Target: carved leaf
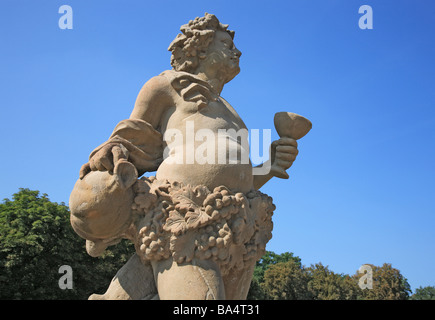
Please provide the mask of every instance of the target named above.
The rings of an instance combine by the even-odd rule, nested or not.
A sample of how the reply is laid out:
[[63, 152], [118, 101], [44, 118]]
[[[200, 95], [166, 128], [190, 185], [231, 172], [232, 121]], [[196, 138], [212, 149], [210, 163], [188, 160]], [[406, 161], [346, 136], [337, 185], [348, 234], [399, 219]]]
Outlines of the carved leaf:
[[172, 253], [174, 261], [181, 263], [185, 261], [190, 262], [193, 258], [195, 250], [195, 243], [194, 239], [195, 233], [189, 232], [179, 236], [172, 235], [170, 241], [170, 249]]
[[198, 209], [198, 210], [193, 211], [189, 211], [187, 212], [185, 217], [187, 222], [187, 228], [190, 229], [194, 229], [203, 226], [208, 223], [211, 219], [211, 216], [210, 216], [204, 211]]
[[175, 206], [175, 208], [179, 213], [180, 214], [184, 216], [188, 211], [194, 211], [197, 209], [197, 205], [192, 201], [182, 196], [178, 196], [177, 199], [177, 203]]
[[174, 210], [169, 213], [169, 217], [168, 217], [164, 226], [164, 230], [170, 232], [174, 234], [179, 235], [183, 233], [187, 230], [187, 225], [185, 220], [184, 217], [175, 210]]

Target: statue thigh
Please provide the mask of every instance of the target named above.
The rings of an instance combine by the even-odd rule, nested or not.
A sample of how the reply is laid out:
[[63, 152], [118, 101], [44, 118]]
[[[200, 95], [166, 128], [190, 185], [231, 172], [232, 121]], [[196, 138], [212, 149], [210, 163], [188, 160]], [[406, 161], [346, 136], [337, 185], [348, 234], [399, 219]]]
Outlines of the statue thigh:
[[226, 300], [246, 300], [250, 287], [252, 279], [256, 260], [254, 262], [247, 266], [243, 269], [239, 270], [234, 270], [230, 271], [227, 275], [223, 277], [223, 280], [225, 288], [226, 296]]
[[165, 260], [152, 262], [155, 280], [159, 297], [162, 300], [225, 300], [225, 292], [223, 280], [217, 264], [211, 260], [198, 260], [194, 259], [190, 262], [186, 262], [178, 264], [171, 258]]

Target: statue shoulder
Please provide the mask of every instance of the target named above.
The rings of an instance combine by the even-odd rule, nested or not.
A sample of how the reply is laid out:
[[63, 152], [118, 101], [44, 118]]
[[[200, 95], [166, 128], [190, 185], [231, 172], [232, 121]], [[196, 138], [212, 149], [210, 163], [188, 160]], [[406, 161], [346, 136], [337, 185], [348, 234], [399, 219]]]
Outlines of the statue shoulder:
[[171, 79], [166, 76], [165, 73], [162, 73], [149, 79], [142, 87], [137, 97], [135, 106], [141, 105], [146, 106], [151, 103], [154, 104], [161, 102], [170, 102], [173, 97], [173, 88], [171, 83]]
[[158, 75], [166, 78], [174, 89], [178, 91], [187, 87], [192, 84], [198, 84], [210, 90], [211, 89], [208, 83], [197, 76], [197, 75], [182, 71], [167, 70]]
[[205, 81], [198, 77], [197, 75], [181, 71], [167, 70], [160, 75], [164, 77], [169, 81], [172, 88], [176, 93], [179, 96], [185, 101], [189, 102], [193, 102], [197, 104], [199, 110], [207, 106], [210, 101], [218, 99], [218, 96], [214, 95], [209, 84]]
[[155, 127], [158, 125], [162, 112], [173, 105], [174, 93], [171, 83], [168, 78], [161, 74], [149, 79], [142, 87], [136, 99], [133, 111], [129, 118], [140, 119], [150, 122]]
[[173, 82], [183, 78], [189, 77], [193, 76], [189, 73], [181, 71], [177, 71], [172, 69], [173, 70], [166, 70], [164, 71], [159, 75], [156, 77], [163, 77], [169, 81], [169, 83], [173, 83]]
[[169, 78], [162, 73], [149, 79], [144, 85], [142, 89], [143, 90], [147, 90], [158, 93], [159, 93], [160, 95], [161, 91], [169, 90], [167, 89], [171, 87], [171, 82]]
[[174, 93], [180, 94], [180, 90], [184, 88], [193, 83], [200, 83], [204, 86], [208, 86], [208, 84], [194, 75], [186, 72], [171, 70], [166, 70], [160, 74], [149, 79], [141, 89], [142, 94], [151, 95], [165, 96], [170, 95]]

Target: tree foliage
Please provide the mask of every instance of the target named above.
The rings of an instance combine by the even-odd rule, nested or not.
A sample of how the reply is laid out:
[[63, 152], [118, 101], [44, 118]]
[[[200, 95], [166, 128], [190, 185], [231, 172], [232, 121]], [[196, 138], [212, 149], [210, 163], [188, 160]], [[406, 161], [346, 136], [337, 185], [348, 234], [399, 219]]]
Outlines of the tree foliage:
[[435, 287], [433, 286], [420, 287], [422, 286], [418, 287], [415, 292], [410, 298], [410, 300], [435, 300]]
[[324, 266], [320, 262], [306, 269], [308, 274], [308, 289], [311, 295], [312, 299], [319, 300], [353, 300], [357, 298], [359, 290], [358, 289], [357, 282], [353, 280], [348, 276], [334, 273], [333, 271], [329, 270], [328, 266]]
[[[381, 267], [369, 264], [372, 269], [373, 275], [373, 288], [361, 290], [360, 297], [358, 298], [365, 300], [404, 300], [408, 299], [411, 292], [410, 286], [406, 278], [402, 275], [398, 269], [393, 268], [391, 264], [385, 263]], [[358, 281], [362, 274], [356, 273], [354, 276]]]
[[[290, 253], [279, 255], [269, 251], [257, 264], [249, 294], [247, 299], [302, 300], [401, 300], [408, 299], [411, 289], [405, 277], [396, 269], [386, 263], [381, 267], [371, 265], [373, 278], [373, 289], [360, 289], [359, 280], [364, 275], [356, 272], [356, 275], [338, 274], [330, 270], [328, 266], [319, 263], [306, 267], [301, 264], [301, 259]], [[422, 292], [415, 298], [426, 297], [431, 297], [431, 293], [435, 294], [430, 288]]]
[[264, 281], [264, 275], [266, 271], [269, 267], [279, 263], [287, 262], [292, 261], [296, 264], [301, 267], [301, 259], [289, 252], [285, 252], [281, 254], [277, 254], [271, 251], [266, 251], [262, 258], [257, 262], [255, 267], [253, 277], [247, 299], [250, 300], [263, 300], [268, 298], [265, 292], [263, 287], [261, 285]]
[[264, 277], [264, 281], [261, 285], [265, 293], [265, 297], [268, 299], [277, 300], [304, 300], [311, 299], [311, 294], [308, 289], [308, 275], [300, 264], [293, 260], [291, 260], [284, 262], [279, 262], [269, 267], [265, 272]]
[[[70, 224], [69, 210], [66, 205], [51, 202], [46, 194], [40, 195], [38, 191], [32, 191], [28, 189], [21, 189], [18, 193], [14, 194], [12, 200], [6, 199], [0, 205], [0, 299], [87, 299], [89, 295], [95, 292], [100, 293], [104, 292], [118, 269], [128, 260], [134, 249], [129, 243], [123, 242], [109, 250], [101, 258], [92, 258], [85, 251], [85, 240], [76, 235]], [[59, 268], [63, 265], [68, 265], [72, 268], [73, 289], [61, 290], [58, 283], [63, 274], [59, 274]]]

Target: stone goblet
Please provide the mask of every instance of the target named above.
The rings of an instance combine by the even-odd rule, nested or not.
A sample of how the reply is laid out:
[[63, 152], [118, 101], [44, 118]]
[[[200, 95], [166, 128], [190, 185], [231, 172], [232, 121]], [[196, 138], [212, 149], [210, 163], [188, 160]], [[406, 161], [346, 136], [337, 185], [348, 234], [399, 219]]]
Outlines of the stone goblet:
[[[281, 138], [286, 137], [298, 140], [305, 136], [312, 128], [312, 124], [309, 120], [304, 117], [294, 113], [288, 112], [277, 112], [274, 117], [274, 122], [275, 128], [278, 134]], [[271, 172], [274, 176], [285, 179], [289, 179], [289, 176], [285, 170], [279, 166], [274, 163], [271, 168]]]

